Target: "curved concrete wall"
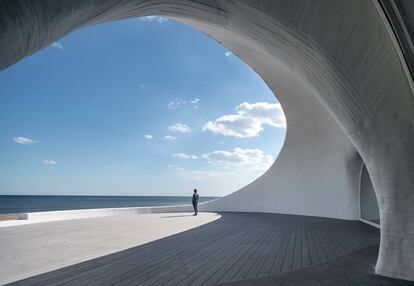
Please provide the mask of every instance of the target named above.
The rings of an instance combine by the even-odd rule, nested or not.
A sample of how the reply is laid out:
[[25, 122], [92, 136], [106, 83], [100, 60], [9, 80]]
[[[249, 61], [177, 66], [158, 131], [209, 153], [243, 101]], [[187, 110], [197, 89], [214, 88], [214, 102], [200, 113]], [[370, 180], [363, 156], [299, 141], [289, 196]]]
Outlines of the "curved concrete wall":
[[263, 75], [269, 86], [277, 87], [276, 91], [279, 99], [286, 112], [287, 126], [286, 138], [282, 149], [276, 161], [267, 172], [255, 181], [236, 192], [222, 199], [203, 205], [202, 210], [223, 211], [236, 211], [269, 212], [308, 215], [347, 219], [359, 219], [359, 175], [361, 159], [350, 141], [334, 119], [302, 82], [283, 66], [265, 55], [250, 53], [232, 46], [232, 50], [241, 56], [249, 55], [248, 59], [258, 65], [256, 70]]
[[86, 26], [123, 18], [155, 14], [162, 14], [191, 25], [215, 38], [246, 61], [262, 76], [277, 95], [285, 111], [288, 127], [286, 142], [275, 164], [259, 179], [230, 196], [202, 207], [206, 209], [283, 212], [357, 219], [357, 197], [359, 162], [357, 152], [361, 155], [370, 174], [378, 200], [382, 225], [380, 252], [375, 272], [383, 275], [414, 280], [414, 191], [414, 152], [412, 148], [414, 141], [413, 84], [396, 38], [379, 4], [373, 0], [320, 0], [298, 1], [271, 0], [251, 1], [199, 1], [181, 0], [175, 1], [105, 0], [42, 1], [7, 0], [0, 2], [0, 68], [4, 68], [48, 45], [72, 31]]

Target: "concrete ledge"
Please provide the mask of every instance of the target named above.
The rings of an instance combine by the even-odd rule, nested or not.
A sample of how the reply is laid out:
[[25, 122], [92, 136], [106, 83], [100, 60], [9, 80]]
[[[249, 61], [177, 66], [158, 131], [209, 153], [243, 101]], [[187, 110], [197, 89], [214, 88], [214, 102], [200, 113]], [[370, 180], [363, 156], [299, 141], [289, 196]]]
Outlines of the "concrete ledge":
[[190, 205], [180, 205], [176, 206], [164, 206], [142, 207], [114, 208], [88, 209], [56, 211], [36, 212], [15, 214], [16, 219], [10, 220], [0, 221], [0, 227], [6, 227], [36, 223], [66, 220], [82, 219], [99, 217], [118, 216], [124, 215], [124, 216], [141, 214], [162, 213], [185, 212], [192, 212], [194, 208]]
[[18, 220], [20, 219], [20, 215], [18, 214], [0, 214], [0, 221], [7, 221], [14, 220]]

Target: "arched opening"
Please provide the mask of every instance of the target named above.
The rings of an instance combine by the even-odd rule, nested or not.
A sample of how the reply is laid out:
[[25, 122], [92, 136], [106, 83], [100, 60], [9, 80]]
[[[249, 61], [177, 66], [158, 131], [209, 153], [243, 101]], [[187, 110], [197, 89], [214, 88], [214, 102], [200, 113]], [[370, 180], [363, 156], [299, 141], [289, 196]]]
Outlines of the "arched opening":
[[[189, 204], [192, 190], [198, 188], [202, 202], [224, 196], [235, 191], [259, 177], [271, 166], [284, 141], [285, 123], [283, 112], [274, 95], [257, 74], [233, 54], [211, 39], [187, 26], [159, 16], [152, 16], [109, 23], [86, 28], [62, 39], [41, 52], [3, 72], [0, 78], [1, 93], [7, 95], [2, 104], [3, 122], [9, 127], [10, 147], [4, 148], [8, 155], [10, 177], [3, 179], [1, 189], [14, 193], [33, 195], [146, 196], [144, 204], [134, 197], [118, 197], [118, 205], [110, 202], [115, 198], [91, 198], [83, 203], [81, 197], [49, 198], [46, 204], [41, 202], [41, 198], [30, 198], [30, 205], [25, 209], [21, 197], [9, 199], [5, 210], [0, 208], [0, 212], [22, 213], [26, 212], [115, 207], [129, 207]], [[175, 196], [163, 202], [147, 196]], [[22, 159], [19, 169], [10, 161]], [[14, 85], [16, 81], [26, 82], [26, 86]], [[30, 154], [31, 159], [24, 158], [21, 153]]]

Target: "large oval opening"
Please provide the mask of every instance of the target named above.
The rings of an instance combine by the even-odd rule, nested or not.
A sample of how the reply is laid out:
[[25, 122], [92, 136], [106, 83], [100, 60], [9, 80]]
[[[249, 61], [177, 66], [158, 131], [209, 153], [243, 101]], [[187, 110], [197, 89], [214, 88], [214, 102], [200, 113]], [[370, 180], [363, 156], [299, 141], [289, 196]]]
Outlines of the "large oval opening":
[[[190, 27], [160, 16], [148, 16], [89, 27], [72, 34], [2, 72], [0, 76], [2, 99], [0, 112], [5, 132], [2, 148], [4, 156], [1, 189], [8, 195], [58, 195], [129, 196], [124, 198], [102, 197], [81, 197], [49, 198], [48, 203], [41, 202], [42, 198], [30, 197], [30, 205], [10, 196], [2, 205], [2, 213], [82, 208], [117, 207], [184, 204], [194, 188], [199, 189], [202, 201], [224, 196], [237, 190], [261, 176], [273, 163], [284, 142], [286, 121], [280, 105], [270, 89], [252, 69], [226, 48]], [[132, 196], [146, 196], [143, 203]]]

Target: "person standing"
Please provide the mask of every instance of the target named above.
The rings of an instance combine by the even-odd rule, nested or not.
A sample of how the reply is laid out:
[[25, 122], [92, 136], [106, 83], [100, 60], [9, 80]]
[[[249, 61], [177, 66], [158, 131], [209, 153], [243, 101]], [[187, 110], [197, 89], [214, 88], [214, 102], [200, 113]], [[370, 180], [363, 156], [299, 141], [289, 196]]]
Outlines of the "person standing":
[[193, 215], [196, 216], [197, 216], [198, 212], [198, 204], [199, 196], [197, 192], [197, 189], [194, 189], [194, 192], [192, 198], [192, 202], [195, 214]]

